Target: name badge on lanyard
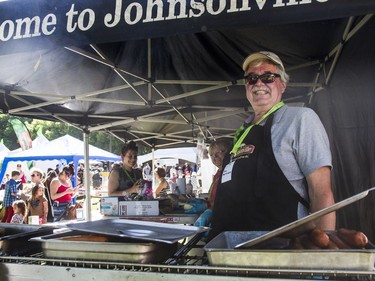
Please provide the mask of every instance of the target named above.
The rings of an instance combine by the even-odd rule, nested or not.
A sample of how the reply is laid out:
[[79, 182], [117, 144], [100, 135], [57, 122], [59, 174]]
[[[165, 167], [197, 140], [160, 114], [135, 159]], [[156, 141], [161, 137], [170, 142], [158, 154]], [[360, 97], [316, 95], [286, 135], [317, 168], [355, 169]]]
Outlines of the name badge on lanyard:
[[225, 166], [224, 170], [223, 171], [221, 179], [221, 183], [225, 183], [226, 182], [231, 181], [232, 176], [232, 172], [234, 164], [235, 161], [233, 161], [231, 162]]

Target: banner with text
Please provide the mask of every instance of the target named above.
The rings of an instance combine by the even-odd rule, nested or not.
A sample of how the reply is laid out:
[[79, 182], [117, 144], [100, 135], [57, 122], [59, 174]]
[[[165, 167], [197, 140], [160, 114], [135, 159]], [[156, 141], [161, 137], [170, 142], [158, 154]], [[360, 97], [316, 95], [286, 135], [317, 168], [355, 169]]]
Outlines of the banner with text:
[[66, 46], [76, 46], [93, 43], [116, 42], [121, 41], [168, 36], [184, 33], [195, 33], [221, 29], [240, 28], [264, 25], [273, 25], [287, 23], [294, 23], [366, 14], [375, 12], [375, 0], [222, 0], [97, 0], [93, 1], [83, 0], [26, 0], [0, 1], [0, 55], [11, 53]]

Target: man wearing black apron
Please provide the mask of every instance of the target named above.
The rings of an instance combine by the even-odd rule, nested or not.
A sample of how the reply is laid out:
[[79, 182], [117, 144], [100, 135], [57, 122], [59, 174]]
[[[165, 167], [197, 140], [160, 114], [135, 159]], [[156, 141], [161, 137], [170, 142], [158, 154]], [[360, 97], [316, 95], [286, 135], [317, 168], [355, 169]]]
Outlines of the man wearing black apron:
[[[258, 52], [246, 58], [243, 65], [247, 97], [255, 112], [236, 133], [233, 148], [227, 160], [217, 192], [210, 231], [208, 241], [223, 231], [239, 231], [272, 230], [298, 219], [308, 214], [334, 204], [330, 180], [331, 158], [328, 138], [318, 117], [312, 110], [305, 108], [290, 108], [281, 101], [282, 96], [289, 78], [279, 57], [272, 52]], [[331, 213], [320, 219], [319, 226], [325, 230], [335, 230], [335, 214]]]

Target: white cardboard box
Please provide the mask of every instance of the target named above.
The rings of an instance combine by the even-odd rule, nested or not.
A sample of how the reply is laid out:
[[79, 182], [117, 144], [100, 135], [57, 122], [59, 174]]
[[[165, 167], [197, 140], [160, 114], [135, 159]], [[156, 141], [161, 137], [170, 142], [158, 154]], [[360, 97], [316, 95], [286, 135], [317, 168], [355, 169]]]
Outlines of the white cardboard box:
[[148, 201], [119, 201], [119, 216], [158, 216], [159, 214], [159, 201], [157, 200], [150, 200]]
[[109, 197], [102, 197], [100, 200], [100, 213], [103, 215], [114, 216], [118, 216], [119, 214], [119, 201], [117, 196], [113, 196]]

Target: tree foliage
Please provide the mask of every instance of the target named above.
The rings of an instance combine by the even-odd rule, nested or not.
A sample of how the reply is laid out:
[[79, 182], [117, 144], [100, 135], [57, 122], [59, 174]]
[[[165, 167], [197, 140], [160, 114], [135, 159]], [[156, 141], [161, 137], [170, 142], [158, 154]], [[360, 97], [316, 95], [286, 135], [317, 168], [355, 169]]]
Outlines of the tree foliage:
[[[83, 132], [75, 127], [59, 122], [44, 121], [42, 120], [18, 117], [25, 125], [29, 131], [31, 139], [35, 139], [41, 132], [49, 141], [65, 135], [68, 134], [78, 139], [83, 140]], [[91, 132], [89, 135], [89, 142], [90, 144], [115, 154], [119, 154], [124, 143], [116, 138], [104, 132]], [[8, 115], [0, 115], [0, 139], [8, 149], [13, 150], [20, 147], [17, 140], [17, 137], [11, 125], [8, 120], [12, 117]]]

